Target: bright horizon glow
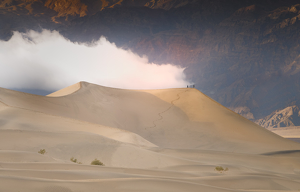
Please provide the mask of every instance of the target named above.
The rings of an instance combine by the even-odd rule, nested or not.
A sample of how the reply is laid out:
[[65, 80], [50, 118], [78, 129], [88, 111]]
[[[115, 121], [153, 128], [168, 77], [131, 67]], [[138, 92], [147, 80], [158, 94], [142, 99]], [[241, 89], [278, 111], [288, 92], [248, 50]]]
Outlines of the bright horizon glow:
[[72, 42], [66, 39], [56, 31], [43, 30], [41, 33], [33, 31], [25, 33], [15, 32], [9, 41], [0, 41], [0, 87], [15, 89], [28, 89], [57, 90], [71, 85], [81, 81], [85, 81], [105, 86], [130, 89], [154, 89], [167, 88], [186, 87], [189, 82], [185, 80], [184, 68], [182, 68], [169, 64], [158, 65], [153, 63], [149, 63], [148, 58], [144, 56], [140, 57], [130, 51], [119, 48], [113, 43], [108, 42], [103, 36], [91, 46]]

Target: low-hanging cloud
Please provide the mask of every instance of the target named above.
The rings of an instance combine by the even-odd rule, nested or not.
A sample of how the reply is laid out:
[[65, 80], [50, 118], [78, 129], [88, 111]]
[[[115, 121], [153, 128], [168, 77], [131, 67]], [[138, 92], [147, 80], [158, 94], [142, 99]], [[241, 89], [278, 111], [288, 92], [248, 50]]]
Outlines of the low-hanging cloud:
[[102, 36], [93, 46], [89, 46], [82, 44], [74, 43], [66, 39], [56, 31], [44, 30], [41, 32], [30, 31], [26, 33], [15, 32], [9, 41], [0, 41], [0, 87], [20, 89], [32, 89], [55, 90], [62, 88], [81, 81], [85, 81], [111, 87], [138, 89], [148, 89], [182, 87], [190, 84], [185, 80], [184, 69], [170, 64], [158, 65], [148, 62], [147, 56], [141, 57], [135, 54], [130, 51], [117, 48], [115, 44], [109, 42]]

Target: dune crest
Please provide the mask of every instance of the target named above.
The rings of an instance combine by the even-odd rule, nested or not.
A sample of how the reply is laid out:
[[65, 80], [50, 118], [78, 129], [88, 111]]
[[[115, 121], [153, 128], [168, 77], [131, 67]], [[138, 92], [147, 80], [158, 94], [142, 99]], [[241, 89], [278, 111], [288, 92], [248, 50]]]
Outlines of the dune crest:
[[81, 82], [79, 82], [77, 83], [72, 85], [57, 91], [47, 95], [49, 97], [59, 97], [68, 95], [73, 93], [77, 91], [81, 88]]

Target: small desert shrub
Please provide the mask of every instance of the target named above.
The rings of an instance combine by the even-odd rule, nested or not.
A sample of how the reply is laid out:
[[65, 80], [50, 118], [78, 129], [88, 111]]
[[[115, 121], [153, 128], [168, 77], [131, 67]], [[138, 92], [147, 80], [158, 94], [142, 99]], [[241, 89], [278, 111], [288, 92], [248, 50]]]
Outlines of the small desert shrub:
[[77, 163], [77, 158], [76, 160], [73, 156], [71, 159], [70, 157], [70, 161], [75, 162], [73, 163]]
[[46, 150], [44, 149], [40, 149], [38, 152], [38, 153], [43, 154], [47, 153], [46, 152]]
[[215, 169], [215, 170], [220, 171], [224, 171], [224, 168], [221, 166], [217, 166]]
[[71, 160], [70, 161], [74, 162], [75, 163], [82, 164], [82, 162], [77, 161], [77, 159], [73, 157], [69, 159]]
[[217, 166], [215, 169], [215, 170], [220, 172], [227, 171], [228, 171], [228, 168], [225, 168], [225, 169], [221, 166]]
[[92, 161], [91, 164], [92, 165], [99, 165], [104, 166], [104, 164], [100, 161], [97, 159], [96, 159]]

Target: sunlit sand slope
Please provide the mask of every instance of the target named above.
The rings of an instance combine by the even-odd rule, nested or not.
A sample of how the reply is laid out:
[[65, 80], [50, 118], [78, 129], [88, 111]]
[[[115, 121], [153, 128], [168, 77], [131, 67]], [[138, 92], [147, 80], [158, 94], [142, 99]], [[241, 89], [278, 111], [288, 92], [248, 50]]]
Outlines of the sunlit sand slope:
[[172, 89], [168, 90], [149, 90], [148, 92], [173, 105], [171, 109], [178, 107], [186, 116], [188, 122], [184, 124], [177, 118], [171, 117], [168, 111], [161, 113], [162, 121], [158, 121], [154, 122], [161, 128], [166, 127], [172, 122], [173, 126], [172, 129], [174, 130], [182, 128], [185, 132], [190, 131], [192, 136], [186, 136], [186, 140], [193, 138], [195, 142], [197, 139], [200, 145], [195, 143], [197, 148], [208, 149], [215, 149], [233, 152], [254, 153], [261, 153], [265, 150], [284, 150], [299, 149], [299, 144], [294, 143], [280, 137], [226, 108], [199, 91], [195, 89]]
[[[160, 192], [205, 191], [213, 192], [262, 191], [266, 192], [273, 191], [287, 192], [300, 190], [300, 144], [288, 140], [280, 137], [247, 120], [222, 106], [195, 89], [135, 90], [125, 90], [104, 87], [82, 82], [44, 97], [0, 88], [0, 192], [79, 192], [83, 191], [96, 192], [100, 191], [117, 192], [127, 192], [156, 191]], [[106, 166], [89, 165], [96, 158]], [[45, 154], [38, 153], [41, 149], [45, 149]]]
[[67, 87], [52, 93], [46, 96], [52, 97], [56, 97], [68, 95], [73, 93], [77, 91], [81, 88], [81, 83], [80, 82], [73, 85]]

